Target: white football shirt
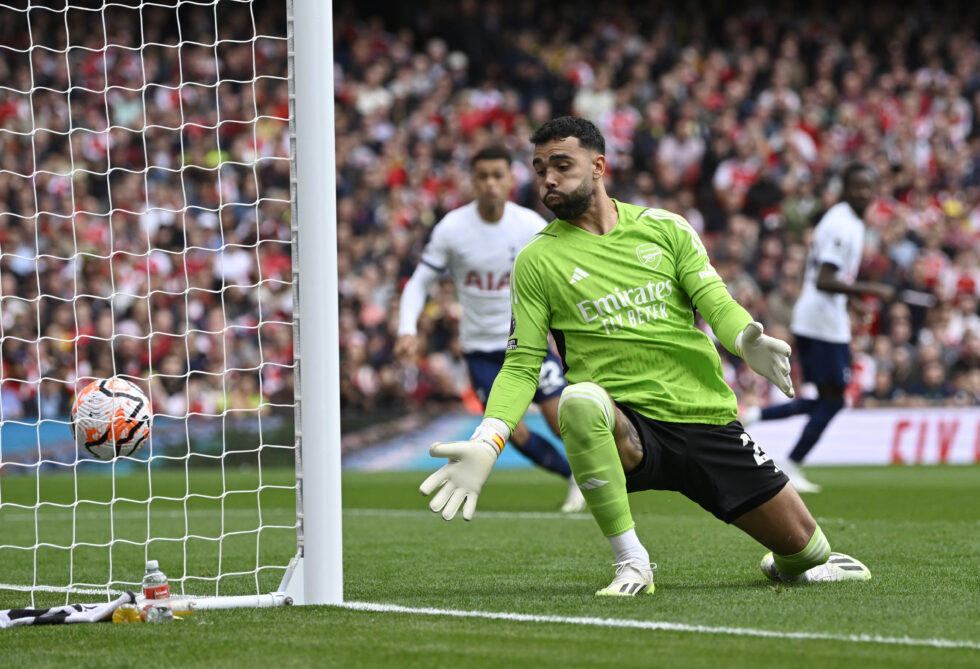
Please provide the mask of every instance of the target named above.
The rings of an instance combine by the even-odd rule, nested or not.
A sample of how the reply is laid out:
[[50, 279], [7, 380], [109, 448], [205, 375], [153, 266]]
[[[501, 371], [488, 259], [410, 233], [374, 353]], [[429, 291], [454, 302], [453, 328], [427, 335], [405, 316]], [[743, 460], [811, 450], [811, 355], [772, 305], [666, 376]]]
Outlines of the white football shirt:
[[818, 290], [816, 284], [821, 265], [828, 262], [836, 267], [835, 277], [841, 282], [852, 283], [856, 280], [861, 261], [864, 241], [864, 223], [847, 202], [840, 202], [829, 209], [821, 219], [815, 229], [813, 241], [808, 255], [801, 294], [794, 307], [790, 330], [795, 334], [833, 343], [848, 343], [851, 339], [851, 329], [847, 306], [848, 295], [840, 293], [831, 293]]
[[480, 216], [475, 201], [448, 213], [434, 228], [430, 239], [422, 253], [421, 262], [403, 291], [400, 313], [399, 334], [415, 334], [418, 318], [424, 305], [424, 296], [427, 286], [445, 269], [452, 277], [461, 307], [460, 342], [463, 351], [505, 351], [511, 320], [510, 295], [510, 274], [516, 256], [532, 237], [546, 225], [546, 221], [534, 211], [507, 201], [501, 220], [487, 223]]

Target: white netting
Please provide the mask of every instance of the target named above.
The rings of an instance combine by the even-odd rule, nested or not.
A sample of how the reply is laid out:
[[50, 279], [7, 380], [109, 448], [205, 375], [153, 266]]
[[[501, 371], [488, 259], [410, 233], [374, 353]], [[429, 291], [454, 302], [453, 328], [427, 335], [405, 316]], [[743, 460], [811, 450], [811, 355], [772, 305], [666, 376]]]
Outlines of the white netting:
[[[174, 590], [202, 594], [245, 594], [274, 590], [296, 548], [290, 187], [286, 17], [285, 1], [0, 2], [0, 535], [0, 609], [11, 591], [49, 592], [92, 591], [104, 593], [138, 585], [145, 557], [159, 560]], [[148, 395], [155, 415], [151, 441], [132, 457], [102, 463], [77, 452], [67, 425], [73, 393], [92, 379], [116, 376], [131, 380]]]

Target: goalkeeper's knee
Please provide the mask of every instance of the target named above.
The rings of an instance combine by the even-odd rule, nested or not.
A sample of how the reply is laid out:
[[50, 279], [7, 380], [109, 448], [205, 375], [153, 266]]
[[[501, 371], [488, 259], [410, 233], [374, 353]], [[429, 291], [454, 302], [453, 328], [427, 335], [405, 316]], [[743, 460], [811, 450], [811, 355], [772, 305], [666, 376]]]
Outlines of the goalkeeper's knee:
[[615, 423], [615, 412], [610, 396], [598, 385], [588, 381], [567, 386], [562, 393], [558, 410], [559, 428], [568, 453], [572, 456], [576, 449], [587, 448], [599, 436], [611, 436]]

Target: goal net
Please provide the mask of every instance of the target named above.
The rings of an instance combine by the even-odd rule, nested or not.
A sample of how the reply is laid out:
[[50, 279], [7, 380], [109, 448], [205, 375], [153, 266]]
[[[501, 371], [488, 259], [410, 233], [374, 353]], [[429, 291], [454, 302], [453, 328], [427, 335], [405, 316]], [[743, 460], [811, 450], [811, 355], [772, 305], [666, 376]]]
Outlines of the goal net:
[[[256, 0], [178, 0], [93, 2], [56, 0], [0, 0], [0, 565], [0, 608], [62, 604], [139, 589], [146, 559], [157, 559], [175, 595], [242, 598], [243, 603], [279, 604], [303, 553], [302, 459], [298, 443], [297, 291], [291, 150], [290, 94], [292, 2]], [[102, 461], [78, 451], [68, 428], [74, 394], [93, 379], [121, 377], [139, 386], [150, 400], [154, 422], [149, 441], [131, 456]]]

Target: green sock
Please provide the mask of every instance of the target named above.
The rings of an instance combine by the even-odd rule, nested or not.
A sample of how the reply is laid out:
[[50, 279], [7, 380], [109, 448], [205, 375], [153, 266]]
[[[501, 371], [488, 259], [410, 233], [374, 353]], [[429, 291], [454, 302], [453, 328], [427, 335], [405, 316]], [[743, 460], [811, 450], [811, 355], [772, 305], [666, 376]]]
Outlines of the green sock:
[[806, 547], [798, 553], [787, 556], [778, 555], [773, 553], [774, 564], [779, 571], [789, 576], [797, 576], [811, 568], [824, 563], [828, 560], [830, 553], [830, 545], [818, 524]]
[[607, 393], [598, 385], [591, 383], [579, 383], [568, 386], [562, 394], [559, 406], [559, 427], [574, 478], [582, 491], [591, 513], [606, 537], [618, 535], [635, 527], [628, 502], [625, 477], [613, 435], [615, 415], [612, 403]]

